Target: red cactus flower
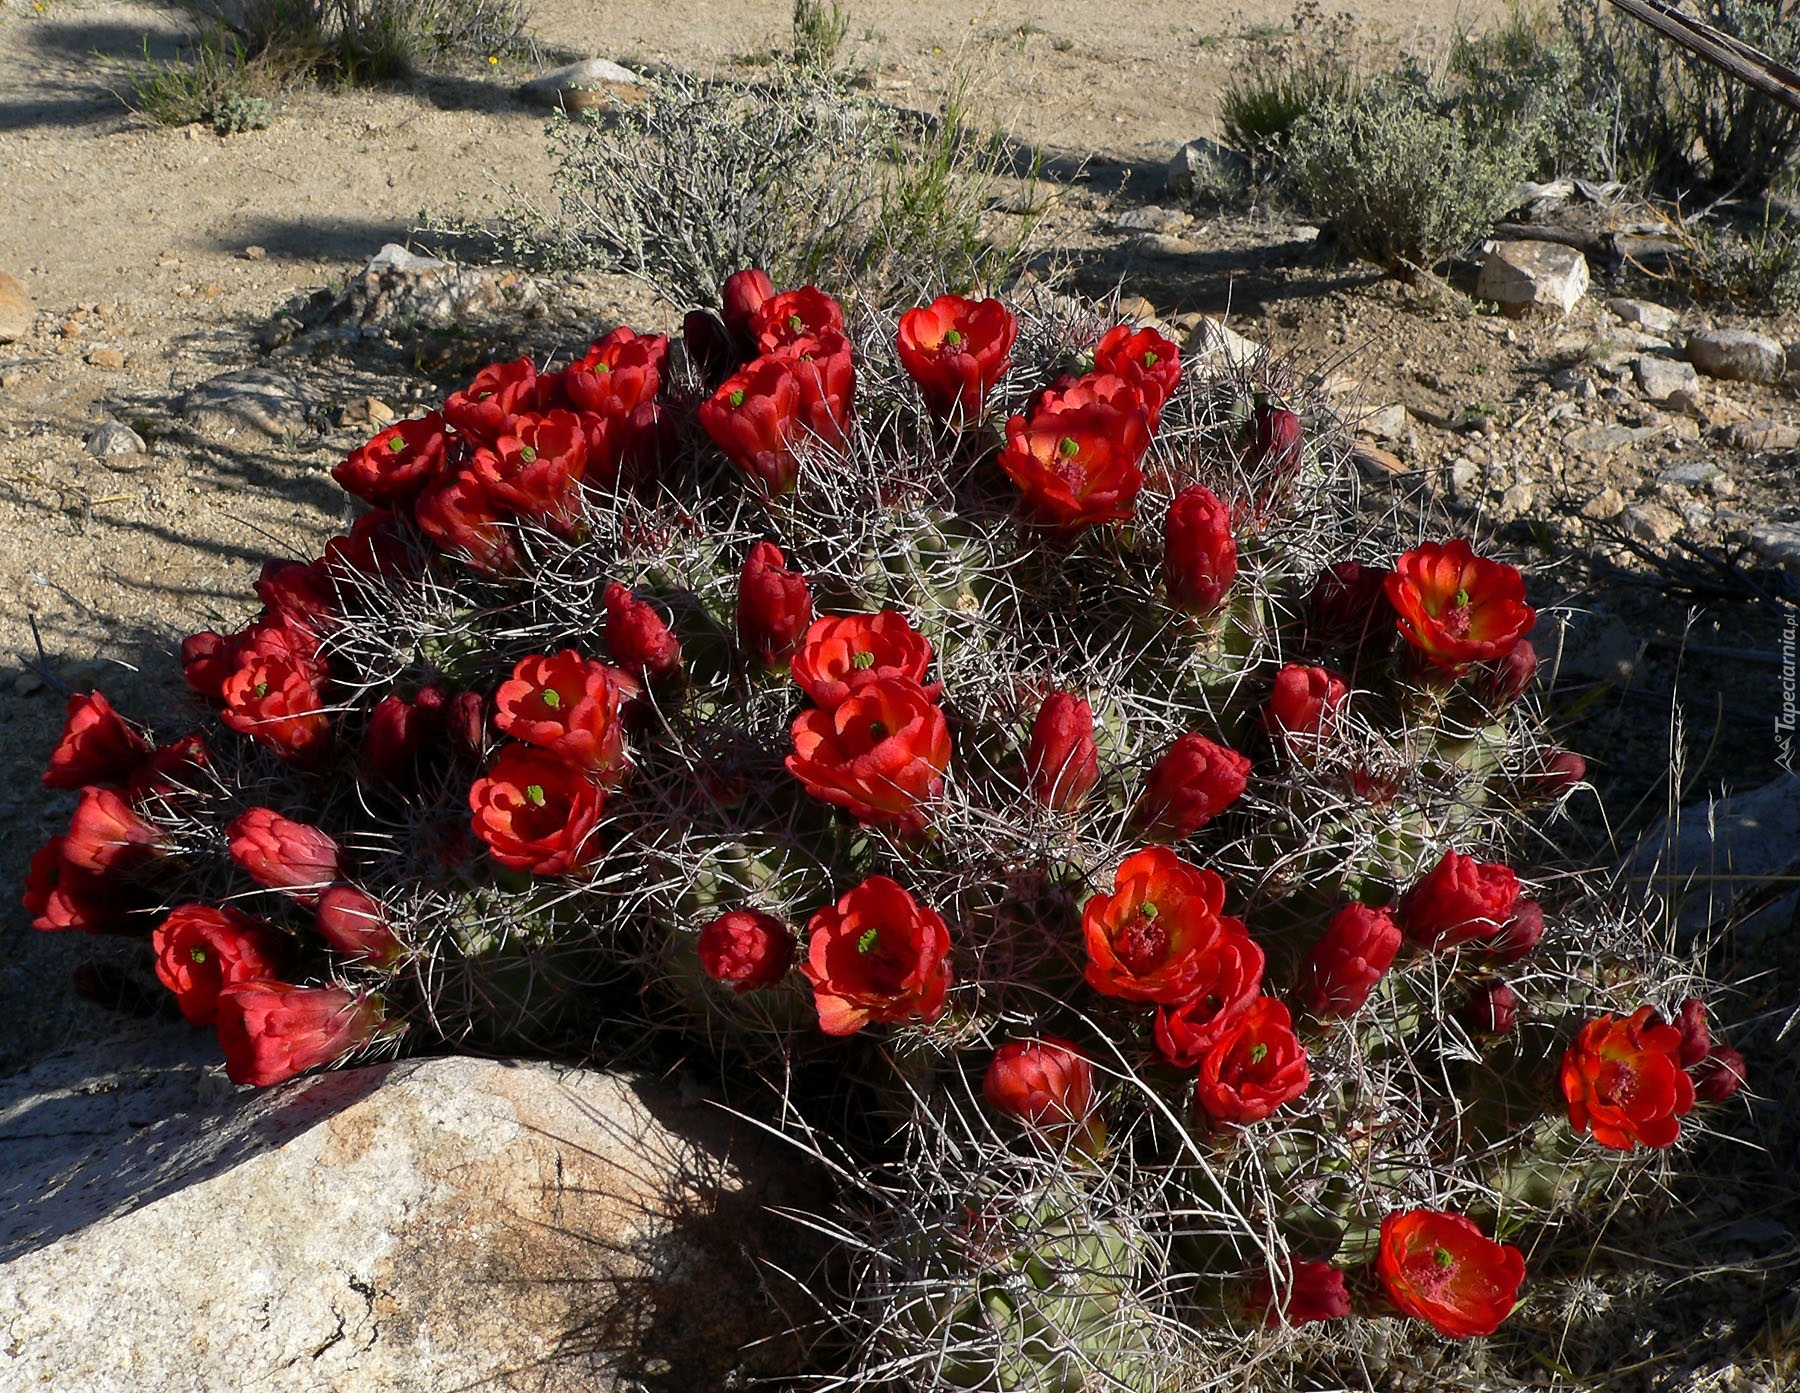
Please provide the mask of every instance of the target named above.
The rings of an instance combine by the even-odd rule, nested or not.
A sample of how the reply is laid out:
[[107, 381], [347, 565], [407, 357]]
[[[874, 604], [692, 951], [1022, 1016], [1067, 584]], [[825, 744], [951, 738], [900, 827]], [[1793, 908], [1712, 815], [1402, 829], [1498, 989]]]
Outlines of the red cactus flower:
[[1007, 442], [999, 457], [1000, 465], [1020, 490], [1022, 506], [1030, 519], [1047, 527], [1073, 532], [1090, 526], [1130, 518], [1144, 479], [1139, 465], [1149, 445], [1149, 427], [1141, 408], [1135, 411], [1099, 403], [1055, 411], [1039, 411], [1029, 419], [1015, 415], [1006, 423]]
[[777, 358], [760, 358], [728, 378], [698, 409], [697, 417], [703, 429], [729, 460], [773, 497], [792, 491], [798, 477], [798, 461], [791, 447], [799, 425], [800, 387], [789, 363]]
[[1245, 790], [1251, 762], [1245, 757], [1198, 734], [1189, 733], [1179, 737], [1151, 769], [1133, 814], [1134, 825], [1173, 841], [1188, 838], [1236, 801]]
[[1102, 994], [1128, 1000], [1180, 1006], [1206, 988], [1210, 963], [1206, 955], [1227, 935], [1247, 936], [1243, 922], [1223, 914], [1225, 883], [1217, 873], [1187, 864], [1166, 847], [1149, 847], [1126, 858], [1115, 872], [1113, 893], [1092, 896], [1083, 907], [1083, 931], [1088, 957], [1085, 973], [1087, 983]]
[[326, 675], [314, 641], [288, 628], [274, 626], [247, 637], [239, 648], [233, 670], [222, 685], [223, 721], [232, 729], [295, 763], [314, 763], [329, 751], [335, 735], [323, 690]]
[[721, 306], [723, 321], [732, 332], [748, 344], [753, 338], [751, 327], [752, 320], [760, 306], [775, 295], [773, 283], [765, 271], [753, 268], [739, 271], [728, 277], [722, 289]]
[[618, 418], [628, 417], [638, 406], [650, 402], [659, 392], [667, 366], [668, 340], [662, 335], [640, 336], [628, 327], [619, 327], [592, 343], [586, 355], [566, 368], [560, 378], [561, 389], [573, 410]]
[[1522, 1002], [1516, 991], [1502, 981], [1478, 982], [1471, 990], [1460, 1011], [1460, 1019], [1470, 1031], [1477, 1035], [1498, 1036], [1510, 1033], [1515, 1027]]
[[254, 589], [266, 608], [266, 617], [316, 639], [329, 631], [340, 618], [336, 590], [323, 560], [308, 563], [273, 559], [264, 562]]
[[1747, 1066], [1742, 1054], [1734, 1048], [1716, 1044], [1694, 1067], [1693, 1075], [1696, 1100], [1708, 1103], [1721, 1103], [1732, 1097], [1747, 1080]]
[[499, 686], [494, 697], [494, 724], [507, 735], [551, 752], [589, 772], [605, 784], [617, 783], [627, 769], [621, 706], [641, 690], [636, 680], [620, 669], [585, 658], [571, 648], [550, 656], [528, 656], [516, 664], [511, 678]]
[[1162, 1055], [1178, 1068], [1194, 1068], [1260, 996], [1265, 961], [1262, 949], [1244, 933], [1228, 930], [1198, 955], [1199, 970], [1193, 995], [1180, 1004], [1158, 1006], [1153, 1036]]
[[780, 981], [792, 963], [794, 947], [793, 935], [779, 919], [758, 910], [736, 910], [712, 920], [700, 932], [697, 950], [702, 969], [714, 981], [733, 984], [739, 994]]
[[152, 939], [157, 976], [175, 996], [184, 1017], [193, 1025], [213, 1024], [219, 993], [230, 985], [279, 975], [290, 959], [291, 943], [287, 935], [267, 924], [228, 908], [191, 904], [174, 909], [155, 930]]
[[161, 798], [168, 799], [195, 792], [202, 786], [202, 775], [213, 768], [213, 755], [202, 736], [189, 734], [154, 750], [133, 772], [127, 783], [127, 791], [133, 799]]
[[984, 1074], [983, 1093], [989, 1105], [999, 1112], [1038, 1127], [1052, 1128], [1086, 1123], [1095, 1111], [1097, 1100], [1093, 1062], [1079, 1046], [1055, 1036], [1044, 1036], [1010, 1041], [999, 1048]]
[[504, 746], [483, 776], [472, 784], [469, 795], [474, 829], [499, 865], [541, 876], [565, 875], [592, 860], [600, 850], [594, 831], [604, 803], [603, 790], [581, 768], [549, 752], [517, 743]]
[[929, 699], [936, 700], [942, 686], [923, 682], [932, 659], [932, 647], [897, 610], [885, 610], [873, 615], [828, 616], [815, 620], [807, 629], [792, 662], [792, 676], [819, 709], [832, 710], [854, 692], [877, 681], [901, 677], [923, 686]]
[[85, 695], [73, 694], [68, 698], [62, 735], [41, 778], [46, 787], [70, 789], [92, 784], [124, 783], [151, 752], [148, 742], [121, 718], [104, 695], [97, 691]]
[[680, 673], [682, 665], [681, 645], [668, 624], [649, 602], [638, 598], [625, 585], [615, 582], [607, 585], [602, 598], [606, 612], [605, 639], [609, 652], [629, 677], [652, 682], [668, 681]]
[[340, 595], [361, 590], [370, 577], [399, 577], [417, 575], [419, 568], [419, 559], [408, 533], [394, 514], [384, 509], [375, 509], [357, 518], [349, 533], [331, 538], [325, 543], [322, 562]]
[[1288, 663], [1277, 674], [1264, 717], [1267, 728], [1291, 749], [1297, 751], [1315, 750], [1322, 744], [1337, 711], [1349, 697], [1349, 687], [1342, 678], [1323, 668]]
[[1172, 502], [1165, 524], [1163, 580], [1171, 605], [1201, 619], [1216, 612], [1238, 571], [1237, 550], [1231, 527], [1230, 510], [1213, 492], [1196, 484], [1182, 491]]
[[1566, 750], [1556, 750], [1546, 757], [1540, 769], [1526, 777], [1524, 791], [1530, 797], [1543, 801], [1550, 801], [1583, 782], [1587, 776], [1587, 763], [1580, 754]]
[[1372, 645], [1377, 656], [1391, 643], [1395, 627], [1395, 615], [1385, 591], [1389, 570], [1355, 561], [1339, 562], [1324, 569], [1315, 580], [1304, 603], [1303, 614], [1307, 640], [1316, 647], [1343, 650], [1360, 657]]
[[1359, 1010], [1395, 960], [1403, 937], [1387, 911], [1354, 902], [1339, 909], [1301, 967], [1294, 1000], [1304, 1010], [1318, 1019], [1346, 1018]]
[[235, 666], [235, 642], [212, 631], [202, 631], [185, 637], [179, 650], [185, 680], [197, 694], [215, 701], [222, 700], [223, 685]]
[[1404, 1314], [1425, 1321], [1447, 1338], [1464, 1339], [1493, 1334], [1514, 1308], [1525, 1273], [1524, 1257], [1517, 1248], [1488, 1239], [1472, 1221], [1459, 1214], [1420, 1209], [1388, 1214], [1382, 1221], [1376, 1273], [1388, 1296]]
[[332, 1064], [377, 1037], [384, 1021], [379, 997], [336, 987], [303, 987], [265, 979], [228, 987], [219, 996], [216, 1024], [218, 1038], [226, 1056], [227, 1074], [232, 1082], [269, 1088], [316, 1067]]
[[342, 850], [334, 840], [314, 826], [291, 820], [269, 808], [255, 806], [239, 816], [225, 830], [232, 859], [261, 887], [280, 890], [307, 905], [316, 902], [318, 889], [339, 878], [342, 872]]
[[1344, 1272], [1325, 1261], [1301, 1259], [1291, 1263], [1278, 1286], [1265, 1274], [1255, 1283], [1249, 1303], [1251, 1310], [1258, 1314], [1266, 1327], [1295, 1326], [1347, 1317], [1352, 1309]]
[[1151, 431], [1158, 429], [1162, 408], [1179, 383], [1181, 373], [1180, 352], [1177, 346], [1152, 328], [1135, 329], [1122, 323], [1107, 331], [1096, 344], [1093, 353], [1095, 373], [1118, 376], [1136, 389], [1143, 400]]
[[813, 620], [813, 607], [806, 579], [799, 571], [787, 569], [782, 551], [771, 542], [759, 541], [752, 547], [741, 570], [736, 611], [736, 624], [739, 640], [745, 651], [762, 666], [783, 666], [791, 660]]
[[511, 419], [491, 447], [475, 451], [471, 466], [491, 501], [521, 515], [536, 518], [565, 533], [573, 529], [579, 518], [580, 482], [587, 468], [588, 435], [581, 419], [570, 411], [553, 411], [544, 415], [520, 414]]
[[1429, 950], [1441, 952], [1475, 939], [1490, 939], [1501, 933], [1514, 911], [1520, 896], [1516, 875], [1502, 863], [1488, 863], [1452, 850], [1446, 851], [1433, 870], [1402, 893], [1395, 916], [1408, 938]]
[[1398, 632], [1434, 665], [1457, 674], [1474, 662], [1506, 658], [1535, 623], [1535, 611], [1525, 604], [1524, 582], [1517, 568], [1475, 556], [1468, 542], [1459, 538], [1445, 544], [1427, 543], [1400, 556], [1385, 583], [1386, 594], [1398, 616]]
[[1243, 441], [1243, 469], [1253, 497], [1254, 521], [1265, 524], [1269, 515], [1284, 505], [1304, 465], [1305, 439], [1302, 423], [1294, 412], [1263, 402], [1253, 410]]
[[63, 844], [63, 860], [78, 870], [101, 876], [129, 871], [161, 852], [162, 834], [136, 811], [126, 797], [117, 791], [102, 787], [83, 788]]
[[786, 766], [814, 797], [843, 807], [864, 824], [890, 824], [907, 833], [922, 830], [925, 821], [919, 805], [939, 794], [952, 752], [946, 717], [917, 683], [903, 678], [888, 678], [861, 687], [834, 708], [804, 710], [793, 722], [794, 753], [786, 758]]
[[1307, 1055], [1294, 1033], [1288, 1007], [1273, 998], [1260, 997], [1235, 1019], [1202, 1059], [1195, 1094], [1200, 1107], [1216, 1122], [1231, 1125], [1246, 1125], [1263, 1120], [1280, 1107], [1303, 1094], [1312, 1081]]
[[771, 354], [802, 339], [819, 337], [828, 331], [844, 332], [845, 324], [842, 308], [835, 299], [812, 286], [770, 296], [760, 302], [750, 316], [750, 335], [759, 354]]
[[444, 418], [464, 437], [481, 445], [491, 446], [498, 440], [514, 415], [537, 409], [539, 386], [535, 365], [528, 357], [513, 362], [491, 364], [480, 371], [467, 388], [447, 397], [443, 409]]
[[118, 883], [70, 865], [63, 856], [65, 837], [58, 835], [35, 853], [29, 864], [22, 902], [35, 930], [51, 932], [80, 931], [91, 933], [125, 932], [133, 906]]
[[1018, 320], [998, 299], [975, 302], [956, 295], [943, 295], [925, 307], [911, 309], [900, 317], [895, 344], [902, 367], [918, 386], [930, 414], [960, 430], [980, 421], [988, 395], [1011, 368], [1011, 352], [1018, 334]]
[[376, 506], [406, 508], [447, 469], [448, 447], [445, 418], [435, 411], [422, 418], [398, 421], [382, 431], [336, 466], [331, 475], [348, 492]]
[[1100, 778], [1092, 708], [1086, 701], [1067, 691], [1053, 691], [1044, 701], [1032, 725], [1025, 762], [1028, 786], [1033, 796], [1045, 806], [1061, 812], [1070, 812], [1081, 806]]
[[1530, 954], [1540, 942], [1545, 930], [1545, 916], [1541, 904], [1534, 900], [1521, 898], [1515, 904], [1512, 912], [1500, 932], [1484, 944], [1490, 961], [1500, 964], [1516, 962]]
[[832, 447], [842, 446], [853, 418], [855, 383], [854, 358], [849, 340], [841, 333], [831, 329], [818, 336], [802, 338], [774, 352], [770, 357], [787, 365], [797, 387], [795, 422]]
[[375, 967], [391, 967], [400, 957], [404, 949], [390, 928], [388, 908], [377, 898], [358, 887], [347, 883], [336, 883], [319, 892], [315, 913], [315, 927], [330, 948], [348, 961], [366, 963]]
[[457, 557], [478, 573], [492, 575], [512, 573], [518, 566], [518, 554], [508, 522], [512, 514], [493, 499], [472, 464], [466, 464], [426, 491], [416, 502], [413, 513], [418, 528], [445, 552]]
[[874, 1022], [918, 1021], [929, 1024], [941, 1016], [952, 979], [949, 932], [941, 915], [921, 904], [890, 878], [873, 875], [831, 905], [814, 913], [808, 922], [809, 952], [801, 970], [813, 986], [822, 1031], [833, 1036], [849, 1035]]
[[1640, 1145], [1656, 1148], [1671, 1146], [1679, 1136], [1680, 1118], [1693, 1109], [1695, 1088], [1679, 1062], [1683, 1037], [1676, 1027], [1653, 1023], [1654, 1007], [1644, 1006], [1626, 1020], [1607, 1013], [1584, 1025], [1563, 1057], [1560, 1078], [1572, 1128], [1590, 1133], [1602, 1146], [1627, 1152]]

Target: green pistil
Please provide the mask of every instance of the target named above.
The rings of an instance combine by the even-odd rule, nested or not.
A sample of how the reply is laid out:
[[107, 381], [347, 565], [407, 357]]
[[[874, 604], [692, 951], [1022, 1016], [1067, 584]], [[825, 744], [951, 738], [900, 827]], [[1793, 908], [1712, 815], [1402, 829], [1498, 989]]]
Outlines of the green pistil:
[[875, 657], [873, 653], [868, 651], [858, 651], [852, 655], [851, 666], [858, 671], [868, 671], [875, 665]]
[[879, 930], [871, 927], [858, 937], [856, 948], [858, 953], [865, 955], [873, 951], [877, 946], [879, 939]]
[[1065, 437], [1060, 441], [1058, 449], [1061, 455], [1066, 458], [1072, 458], [1079, 454], [1080, 447], [1077, 441], [1070, 437]]
[[729, 394], [728, 401], [731, 407], [736, 408], [743, 406], [746, 393], [742, 389], [738, 389]]
[[787, 324], [791, 330], [796, 333], [800, 333], [804, 331], [805, 327], [805, 321], [798, 313], [791, 314]]
[[611, 372], [610, 365], [604, 362], [596, 362], [592, 367], [592, 372], [597, 375]]
[[1455, 1262], [1454, 1255], [1447, 1249], [1441, 1246], [1436, 1248], [1433, 1256], [1436, 1266], [1442, 1269], [1448, 1269], [1454, 1266]]
[[890, 732], [887, 726], [882, 721], [871, 721], [870, 726], [870, 739], [874, 742], [879, 742], [888, 738]]
[[388, 447], [392, 453], [398, 454], [404, 452], [406, 448], [405, 440], [397, 434], [389, 438]]
[[493, 396], [492, 391], [486, 391], [478, 394], [474, 399], [479, 402], [487, 400]]
[[205, 949], [197, 946], [190, 948], [188, 956], [194, 965], [204, 965], [209, 959], [208, 954]]
[[944, 342], [953, 347], [958, 347], [963, 341], [963, 337], [961, 333], [954, 329], [949, 329], [944, 336]]
[[1253, 1065], [1260, 1065], [1268, 1057], [1268, 1045], [1261, 1043], [1257, 1043], [1250, 1052], [1250, 1060]]
[[537, 457], [537, 453], [535, 449], [528, 445], [523, 445], [520, 450], [520, 458], [524, 463], [529, 464], [535, 461]]
[[1153, 902], [1146, 901], [1139, 908], [1138, 912], [1140, 916], [1153, 922], [1158, 916], [1160, 911]]
[[269, 690], [269, 684], [266, 682], [258, 682], [253, 689], [256, 698], [260, 699], [266, 697]]
[[554, 689], [545, 689], [542, 695], [543, 704], [550, 709], [559, 709], [562, 703], [561, 694]]
[[524, 791], [528, 800], [533, 806], [541, 808], [545, 806], [547, 801], [544, 789], [542, 785], [534, 783], [526, 786]]
[[1159, 361], [1158, 355], [1152, 350], [1148, 350], [1144, 353], [1143, 364], [1147, 369], [1155, 367]]
[[1458, 609], [1465, 608], [1470, 604], [1470, 596], [1466, 588], [1459, 588], [1453, 602], [1453, 607]]

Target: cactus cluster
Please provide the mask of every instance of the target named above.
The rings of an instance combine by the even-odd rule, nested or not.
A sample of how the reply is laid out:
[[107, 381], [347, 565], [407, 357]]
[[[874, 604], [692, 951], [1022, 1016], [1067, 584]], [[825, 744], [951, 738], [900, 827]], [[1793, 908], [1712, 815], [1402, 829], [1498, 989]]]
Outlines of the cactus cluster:
[[1363, 506], [1342, 425], [1287, 363], [1184, 358], [1169, 340], [1040, 291], [976, 304], [949, 296], [899, 317], [745, 273], [688, 320], [681, 345], [618, 329], [560, 370], [497, 363], [432, 415], [387, 428], [337, 471], [373, 509], [315, 563], [270, 562], [258, 587], [265, 613], [238, 635], [193, 635], [182, 660], [211, 724], [159, 748], [97, 697], [76, 699], [48, 779], [85, 790], [69, 833], [39, 854], [27, 902], [40, 927], [145, 933], [188, 1019], [217, 1025], [234, 1079], [271, 1083], [307, 1067], [463, 1042], [579, 1053], [622, 1016], [707, 1046], [738, 1076], [768, 1079], [773, 1117], [839, 1174], [848, 1268], [830, 1303], [852, 1350], [842, 1386], [1073, 1389], [1226, 1386], [1347, 1320], [1401, 1312], [1462, 1338], [1503, 1321], [1524, 1275], [1518, 1252], [1595, 1193], [1629, 1194], [1696, 1105], [1730, 1096], [1743, 1061], [1706, 1037], [1704, 987], [1643, 916], [1570, 877], [1516, 870], [1583, 773], [1540, 717], [1522, 578], [1418, 517]]

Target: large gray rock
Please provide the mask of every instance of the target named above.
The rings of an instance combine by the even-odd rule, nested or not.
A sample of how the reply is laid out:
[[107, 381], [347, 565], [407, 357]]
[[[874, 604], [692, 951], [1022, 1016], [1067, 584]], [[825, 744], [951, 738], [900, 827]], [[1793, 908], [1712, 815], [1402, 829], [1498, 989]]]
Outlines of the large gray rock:
[[1566, 314], [1580, 299], [1588, 287], [1590, 277], [1586, 259], [1579, 250], [1556, 243], [1537, 241], [1501, 241], [1482, 265], [1476, 289], [1476, 297], [1496, 303], [1508, 314], [1519, 315], [1534, 310]]
[[1183, 201], [1211, 191], [1228, 189], [1243, 184], [1250, 176], [1249, 162], [1238, 152], [1204, 137], [1185, 143], [1171, 159], [1165, 174], [1165, 189], [1172, 196]]
[[1716, 379], [1772, 383], [1780, 382], [1786, 367], [1784, 348], [1775, 340], [1752, 331], [1727, 329], [1702, 331], [1689, 336], [1685, 347], [1689, 361], [1701, 372]]
[[1623, 297], [1608, 298], [1607, 305], [1622, 322], [1654, 334], [1666, 336], [1676, 331], [1680, 325], [1680, 316], [1674, 311], [1664, 306], [1647, 301]]
[[35, 317], [30, 298], [23, 284], [10, 274], [0, 269], [0, 344], [19, 341], [30, 333]]
[[[1642, 839], [1627, 862], [1628, 873], [1646, 890], [1667, 897], [1683, 930], [1691, 933], [1726, 920], [1739, 903], [1800, 871], [1800, 773], [1788, 773], [1756, 789], [1683, 809], [1677, 819], [1660, 824]], [[1758, 913], [1744, 926], [1751, 931], [1781, 931], [1793, 918], [1799, 893], [1790, 890]]]
[[0, 1174], [9, 1206], [0, 1220], [0, 1387], [78, 1393], [158, 1393], [251, 1388], [276, 1393], [436, 1393], [449, 1388], [530, 1388], [541, 1392], [720, 1388], [792, 1365], [797, 1356], [785, 1339], [745, 1354], [746, 1344], [787, 1328], [755, 1259], [809, 1266], [799, 1226], [767, 1217], [766, 1205], [806, 1202], [794, 1157], [710, 1107], [611, 1074], [449, 1057], [323, 1074], [260, 1094], [232, 1088], [217, 1071], [211, 1039], [183, 1032], [45, 1060], [27, 1074], [0, 1082]]
[[1698, 377], [1693, 366], [1685, 362], [1646, 353], [1636, 359], [1634, 365], [1637, 380], [1644, 395], [1652, 401], [1665, 401], [1675, 394], [1696, 392], [1699, 386]]
[[182, 411], [197, 432], [210, 439], [228, 441], [247, 434], [282, 440], [310, 433], [311, 396], [297, 380], [287, 374], [267, 368], [251, 368], [213, 378], [189, 390], [182, 402]]
[[519, 99], [530, 104], [573, 111], [603, 105], [612, 100], [639, 102], [647, 95], [643, 78], [636, 72], [604, 58], [591, 58], [551, 70], [523, 84], [518, 90]]
[[1234, 365], [1249, 363], [1265, 352], [1263, 346], [1236, 333], [1221, 320], [1211, 317], [1202, 317], [1189, 333], [1184, 352], [1201, 361], [1219, 358]]

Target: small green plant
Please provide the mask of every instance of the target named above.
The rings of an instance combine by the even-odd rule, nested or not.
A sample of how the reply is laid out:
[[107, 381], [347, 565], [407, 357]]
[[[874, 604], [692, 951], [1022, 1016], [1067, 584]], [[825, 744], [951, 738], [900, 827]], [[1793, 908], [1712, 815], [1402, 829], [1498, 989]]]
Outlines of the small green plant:
[[835, 67], [843, 44], [848, 34], [850, 21], [848, 13], [833, 0], [828, 4], [821, 0], [795, 0], [792, 17], [793, 57], [797, 64], [828, 70]]
[[1616, 162], [1608, 114], [1587, 105], [1580, 83], [1580, 56], [1548, 10], [1530, 10], [1516, 0], [1501, 23], [1478, 33], [1465, 31], [1455, 39], [1448, 60], [1448, 77], [1457, 85], [1460, 109], [1471, 129], [1505, 130], [1534, 149], [1535, 176], [1547, 179], [1563, 172], [1614, 177]]
[[272, 115], [272, 105], [267, 99], [239, 94], [233, 94], [223, 99], [211, 112], [210, 116], [215, 132], [223, 136], [264, 129], [269, 126]]
[[1257, 50], [1243, 69], [1230, 78], [1220, 96], [1220, 129], [1225, 142], [1248, 158], [1253, 178], [1263, 182], [1280, 174], [1285, 166], [1294, 129], [1304, 118], [1349, 100], [1353, 87], [1351, 31], [1345, 19], [1323, 20], [1316, 5], [1297, 7], [1291, 29], [1260, 25], [1245, 33]]
[[151, 60], [146, 39], [144, 64], [124, 73], [125, 90], [114, 92], [127, 107], [157, 124], [175, 126], [206, 122], [220, 128], [220, 134], [230, 133], [221, 126], [221, 113], [238, 112], [249, 103], [261, 107], [262, 119], [254, 126], [237, 126], [232, 129], [262, 128], [268, 124], [269, 104], [264, 94], [273, 86], [268, 68], [249, 56], [240, 40], [221, 28], [211, 27], [202, 30], [191, 47], [170, 61]]

